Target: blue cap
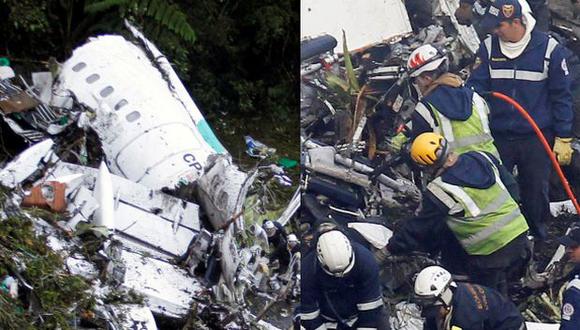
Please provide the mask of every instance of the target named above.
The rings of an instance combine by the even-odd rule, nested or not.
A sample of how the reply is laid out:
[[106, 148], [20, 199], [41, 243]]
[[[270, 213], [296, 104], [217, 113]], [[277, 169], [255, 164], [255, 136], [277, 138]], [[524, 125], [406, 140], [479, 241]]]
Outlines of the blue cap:
[[497, 27], [501, 22], [523, 17], [522, 16], [522, 8], [518, 0], [495, 0], [497, 1], [491, 2], [486, 11], [483, 19], [481, 23], [482, 28], [486, 31], [490, 31]]

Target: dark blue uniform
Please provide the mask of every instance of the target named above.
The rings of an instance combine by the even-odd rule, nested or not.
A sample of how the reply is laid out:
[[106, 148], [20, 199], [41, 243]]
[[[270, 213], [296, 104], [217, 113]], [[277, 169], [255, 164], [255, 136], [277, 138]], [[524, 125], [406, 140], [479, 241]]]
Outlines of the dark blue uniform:
[[381, 323], [380, 316], [382, 305], [382, 296], [379, 278], [379, 271], [378, 266], [371, 252], [356, 242], [351, 242], [355, 256], [355, 263], [351, 271], [343, 277], [335, 277], [328, 274], [322, 269], [318, 263], [316, 252], [312, 251], [306, 255], [302, 261], [301, 297], [300, 318], [303, 326], [307, 329], [316, 329], [325, 323], [336, 323], [339, 319], [343, 321], [338, 323], [338, 329], [359, 328], [377, 328]]
[[[480, 64], [473, 72], [467, 84], [481, 94], [492, 91], [500, 92], [513, 98], [521, 104], [536, 122], [550, 143], [554, 142], [554, 137], [572, 137], [573, 101], [571, 90], [571, 80], [566, 60], [567, 52], [561, 45], [547, 35], [534, 29], [529, 44], [520, 56], [511, 60], [501, 53], [498, 38], [490, 36], [481, 45], [477, 55]], [[533, 235], [542, 239], [547, 236], [545, 220], [549, 218], [549, 179], [551, 171], [551, 162], [529, 123], [510, 105], [503, 101], [492, 97], [487, 100], [490, 106], [490, 127], [503, 163], [510, 173], [517, 164], [520, 184], [525, 182], [525, 189], [521, 189], [522, 195], [523, 210]]]
[[[434, 195], [430, 191], [426, 191], [423, 199], [421, 212], [417, 217], [401, 222], [399, 227], [394, 231], [393, 237], [389, 240], [388, 249], [392, 254], [402, 254], [414, 251], [421, 251], [431, 253], [441, 252], [444, 267], [454, 274], [468, 274], [473, 282], [495, 288], [503, 292], [507, 292], [506, 270], [525, 255], [526, 241], [525, 233], [521, 235], [499, 250], [489, 255], [473, 256], [467, 254], [447, 225], [445, 220], [450, 209]], [[476, 152], [469, 152], [461, 155], [453, 166], [445, 170], [441, 177], [444, 182], [465, 187], [484, 189], [489, 187], [495, 183], [496, 178], [490, 163], [484, 156]], [[499, 163], [493, 156], [487, 154], [494, 162], [500, 173], [500, 178], [514, 199], [518, 200], [517, 187], [513, 178]]]
[[457, 327], [461, 329], [478, 330], [514, 330], [525, 329], [525, 324], [521, 315], [513, 302], [503, 296], [495, 290], [480, 285], [464, 283], [458, 283], [457, 287], [454, 291], [451, 314], [450, 329]]
[[276, 233], [272, 237], [268, 237], [268, 241], [272, 248], [271, 252], [269, 256], [270, 261], [279, 260], [281, 267], [280, 271], [285, 272], [286, 268], [285, 268], [288, 264], [290, 257], [286, 247], [287, 243], [286, 232], [282, 225], [278, 221], [273, 221], [274, 225], [276, 229]]
[[566, 290], [563, 297], [563, 303], [561, 317], [561, 323], [560, 330], [575, 330], [580, 329], [580, 266], [576, 266], [576, 267], [572, 274], [571, 279], [567, 286]]

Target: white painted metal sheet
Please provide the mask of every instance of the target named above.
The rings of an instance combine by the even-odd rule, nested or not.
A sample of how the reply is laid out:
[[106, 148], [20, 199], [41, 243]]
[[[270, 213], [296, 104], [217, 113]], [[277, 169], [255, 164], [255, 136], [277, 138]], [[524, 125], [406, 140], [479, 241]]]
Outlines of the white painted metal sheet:
[[48, 139], [32, 146], [25, 150], [3, 168], [0, 172], [0, 184], [9, 188], [14, 188], [40, 168], [42, 167], [41, 161], [53, 154], [51, 149], [54, 144], [52, 140]]
[[111, 229], [115, 229], [115, 223], [114, 196], [111, 175], [105, 163], [101, 162], [93, 193], [93, 197], [97, 200], [99, 206], [93, 215], [93, 223], [97, 226], [102, 226]]
[[342, 30], [346, 31], [346, 37], [349, 50], [354, 50], [372, 45], [401, 34], [411, 32], [411, 25], [402, 0], [368, 0], [363, 2], [354, 0], [301, 0], [301, 38], [317, 36], [323, 34], [329, 34], [335, 37], [339, 43], [334, 52], [342, 53]]
[[[114, 195], [118, 195], [119, 201], [153, 213], [160, 217], [170, 221], [175, 221], [180, 226], [196, 231], [200, 231], [199, 214], [199, 206], [193, 203], [185, 201], [149, 188], [141, 184], [138, 184], [116, 175], [111, 175]], [[77, 173], [84, 173], [82, 185], [92, 190], [98, 173], [97, 169], [64, 162], [59, 162], [49, 173], [48, 180], [52, 180], [61, 177]]]
[[114, 316], [121, 324], [123, 329], [153, 330], [158, 330], [153, 314], [150, 309], [144, 306], [124, 304], [123, 305], [117, 304], [111, 304], [107, 306], [111, 311]]
[[129, 289], [133, 289], [146, 297], [146, 303], [153, 312], [174, 317], [182, 317], [187, 313], [192, 302], [193, 297], [200, 296], [203, 288], [195, 279], [188, 275], [186, 271], [168, 263], [123, 250], [121, 258], [127, 267], [123, 286]]
[[115, 229], [117, 234], [122, 235], [127, 235], [158, 249], [176, 256], [180, 256], [186, 253], [189, 245], [196, 233], [189, 229], [180, 227], [175, 233], [173, 229], [173, 223], [148, 212], [139, 209], [121, 202], [115, 210]]

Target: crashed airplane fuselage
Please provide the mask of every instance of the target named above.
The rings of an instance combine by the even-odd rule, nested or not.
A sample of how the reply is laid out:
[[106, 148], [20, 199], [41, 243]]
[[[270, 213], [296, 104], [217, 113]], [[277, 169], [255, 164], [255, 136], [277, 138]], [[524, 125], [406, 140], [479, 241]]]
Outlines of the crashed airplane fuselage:
[[[173, 188], [198, 182], [199, 201], [205, 208], [214, 228], [221, 228], [236, 214], [241, 211], [241, 203], [250, 180], [232, 164], [230, 156], [215, 135], [166, 59], [159, 50], [133, 27], [128, 26], [138, 42], [134, 43], [116, 35], [106, 35], [92, 38], [85, 44], [74, 50], [73, 54], [63, 65], [53, 89], [53, 95], [69, 95], [89, 109], [79, 120], [79, 125], [92, 128], [99, 135], [108, 167], [112, 173], [144, 185], [152, 189]], [[221, 170], [210, 170], [217, 165]]]

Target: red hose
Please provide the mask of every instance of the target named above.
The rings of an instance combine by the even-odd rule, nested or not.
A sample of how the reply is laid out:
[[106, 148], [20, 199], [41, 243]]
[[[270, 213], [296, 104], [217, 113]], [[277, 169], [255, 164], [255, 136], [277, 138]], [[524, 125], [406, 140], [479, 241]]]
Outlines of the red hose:
[[543, 145], [546, 152], [550, 158], [553, 166], [557, 173], [561, 181], [566, 192], [573, 204], [578, 214], [580, 215], [580, 206], [577, 201], [574, 194], [571, 189], [569, 185], [568, 181], [564, 175], [556, 158], [552, 151], [552, 149], [541, 131], [535, 122], [532, 118], [522, 106], [516, 101], [512, 98], [501, 93], [497, 92], [491, 92], [491, 95], [508, 103], [514, 106], [520, 113], [530, 124]]

